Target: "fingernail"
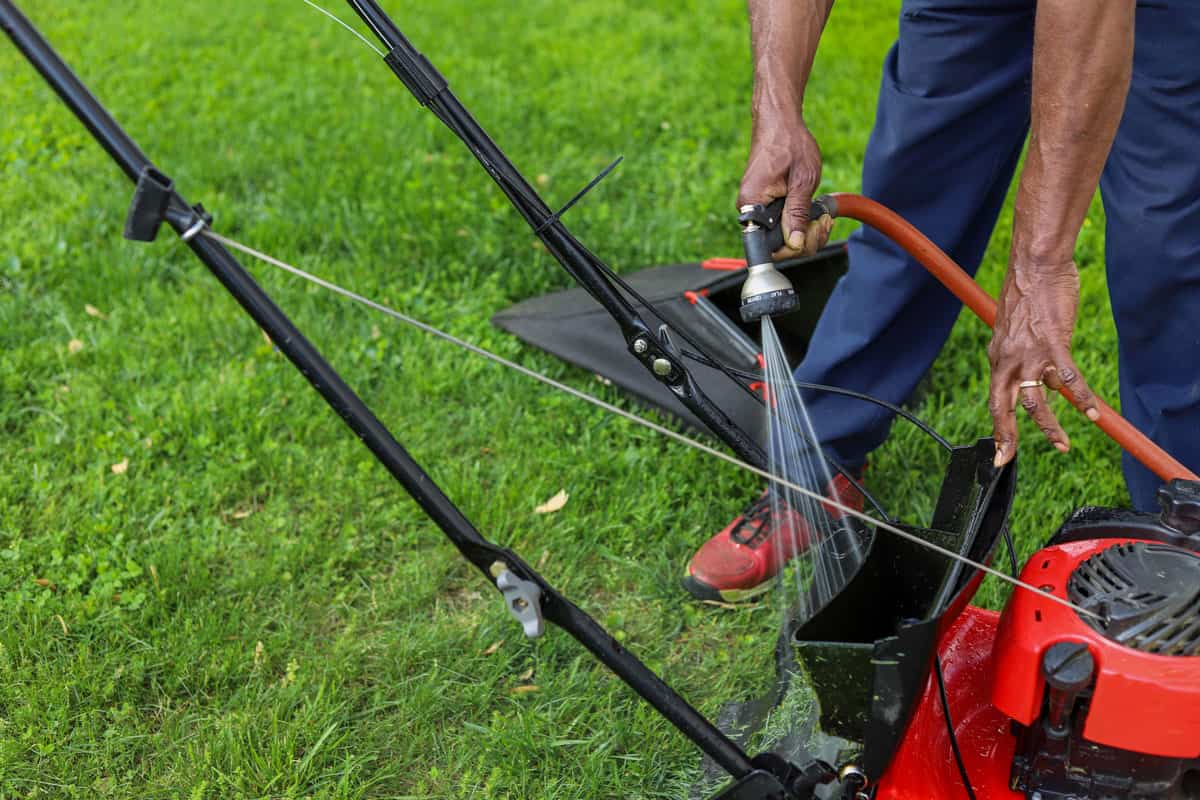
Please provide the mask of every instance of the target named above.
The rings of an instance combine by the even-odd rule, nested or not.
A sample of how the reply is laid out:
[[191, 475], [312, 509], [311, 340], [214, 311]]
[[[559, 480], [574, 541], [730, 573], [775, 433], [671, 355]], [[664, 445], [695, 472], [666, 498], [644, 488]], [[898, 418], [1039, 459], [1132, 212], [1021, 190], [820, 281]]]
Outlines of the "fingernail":
[[804, 242], [804, 234], [797, 230], [792, 232], [788, 240], [789, 246], [793, 249], [802, 249]]
[[1097, 421], [1100, 417], [1100, 413], [1097, 409], [1093, 408], [1089, 408], [1086, 412], [1088, 419], [1092, 421]]
[[1053, 444], [1057, 450], [1061, 453], [1067, 453], [1069, 450], [1069, 446], [1065, 443], [1061, 442], [1057, 442]]
[[1003, 452], [1002, 448], [997, 447], [996, 450], [994, 460], [994, 467], [1000, 467], [1004, 464], [1003, 457]]

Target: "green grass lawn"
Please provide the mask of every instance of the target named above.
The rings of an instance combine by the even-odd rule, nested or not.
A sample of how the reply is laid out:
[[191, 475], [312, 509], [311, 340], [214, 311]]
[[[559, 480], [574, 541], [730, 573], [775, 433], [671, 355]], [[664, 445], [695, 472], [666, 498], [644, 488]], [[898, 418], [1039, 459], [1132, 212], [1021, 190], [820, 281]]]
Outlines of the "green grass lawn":
[[[134, 245], [119, 236], [131, 186], [5, 40], [0, 52], [0, 797], [508, 797], [513, 798], [680, 797], [697, 774], [697, 752], [561, 631], [527, 642], [489, 589], [176, 239]], [[28, 3], [25, 10], [161, 168], [216, 214], [218, 229], [610, 400], [614, 391], [490, 328], [490, 313], [569, 282], [467, 153], [362, 45], [297, 0], [237, 3]], [[707, 713], [769, 684], [778, 606], [735, 612], [689, 603], [676, 584], [691, 550], [757, 491], [753, 478], [283, 275], [248, 266], [485, 534], [517, 550]], [[742, 3], [479, 2], [386, 4], [520, 167], [537, 176], [551, 205], [564, 201], [618, 153], [627, 159], [568, 219], [581, 238], [619, 269], [739, 252], [731, 211], [748, 141], [749, 53]], [[897, 0], [838, 4], [809, 89], [808, 118], [825, 151], [824, 190], [857, 190], [880, 64], [895, 32]], [[1060, 457], [1024, 421], [1021, 478], [1013, 529], [1027, 555], [1075, 505], [1125, 503], [1117, 449], [1077, 415], [1066, 415], [1075, 451]], [[918, 412], [960, 443], [987, 434], [985, 327], [965, 316], [936, 368]], [[1116, 401], [1115, 339], [1104, 286], [1098, 205], [1080, 243], [1084, 297], [1077, 358], [1097, 391]], [[874, 462], [870, 482], [900, 515], [917, 521], [931, 508], [940, 454], [902, 425]], [[1004, 214], [980, 278], [995, 293], [1001, 278], [1012, 215]], [[560, 513], [537, 516], [532, 509], [562, 488], [571, 499]], [[989, 584], [980, 599], [997, 606], [1004, 592]]]

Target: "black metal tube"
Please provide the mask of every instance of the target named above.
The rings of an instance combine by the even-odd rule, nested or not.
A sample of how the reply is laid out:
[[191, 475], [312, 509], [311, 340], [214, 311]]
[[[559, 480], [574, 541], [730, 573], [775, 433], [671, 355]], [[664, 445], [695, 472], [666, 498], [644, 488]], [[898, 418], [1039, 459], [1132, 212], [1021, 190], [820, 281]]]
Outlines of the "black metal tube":
[[[188, 246], [279, 348], [464, 555], [487, 575], [488, 566], [480, 554], [505, 553], [482, 536], [234, 257], [220, 244], [201, 235], [189, 239]], [[607, 633], [597, 622], [557, 592], [528, 566], [509, 563], [546, 588], [544, 615], [575, 638], [693, 742], [737, 779], [754, 769], [747, 754]], [[0, 26], [133, 182], [152, 163], [10, 1], [0, 0]], [[181, 235], [193, 218], [186, 202], [176, 191], [165, 220]]]

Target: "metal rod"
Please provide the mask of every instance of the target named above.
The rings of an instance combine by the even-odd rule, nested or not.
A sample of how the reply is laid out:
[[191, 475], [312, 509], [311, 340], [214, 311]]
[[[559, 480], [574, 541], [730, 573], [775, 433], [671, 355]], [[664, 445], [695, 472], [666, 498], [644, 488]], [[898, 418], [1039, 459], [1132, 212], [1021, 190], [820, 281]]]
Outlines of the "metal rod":
[[[497, 549], [482, 536], [275, 303], [221, 243], [207, 236], [192, 236], [187, 245], [304, 376], [455, 545], [483, 572], [488, 570], [469, 554], [478, 546]], [[739, 779], [754, 769], [747, 754], [613, 638], [596, 621], [555, 591], [546, 597], [545, 616], [567, 631], [678, 729], [733, 776]], [[66, 65], [48, 43], [9, 0], [0, 0], [0, 26], [133, 182], [152, 163]], [[168, 215], [168, 223], [181, 236], [187, 228], [185, 215]], [[186, 207], [187, 202], [176, 192], [172, 205]]]

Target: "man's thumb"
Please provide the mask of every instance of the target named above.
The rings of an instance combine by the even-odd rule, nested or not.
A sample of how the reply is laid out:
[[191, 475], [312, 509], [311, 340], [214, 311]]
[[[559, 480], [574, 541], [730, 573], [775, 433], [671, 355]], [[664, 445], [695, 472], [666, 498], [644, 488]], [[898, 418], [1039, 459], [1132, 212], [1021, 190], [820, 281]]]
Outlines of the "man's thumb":
[[805, 235], [810, 216], [811, 206], [811, 199], [807, 193], [793, 188], [789, 193], [785, 202], [783, 217], [784, 236], [786, 245], [793, 250], [799, 250], [803, 248]]

